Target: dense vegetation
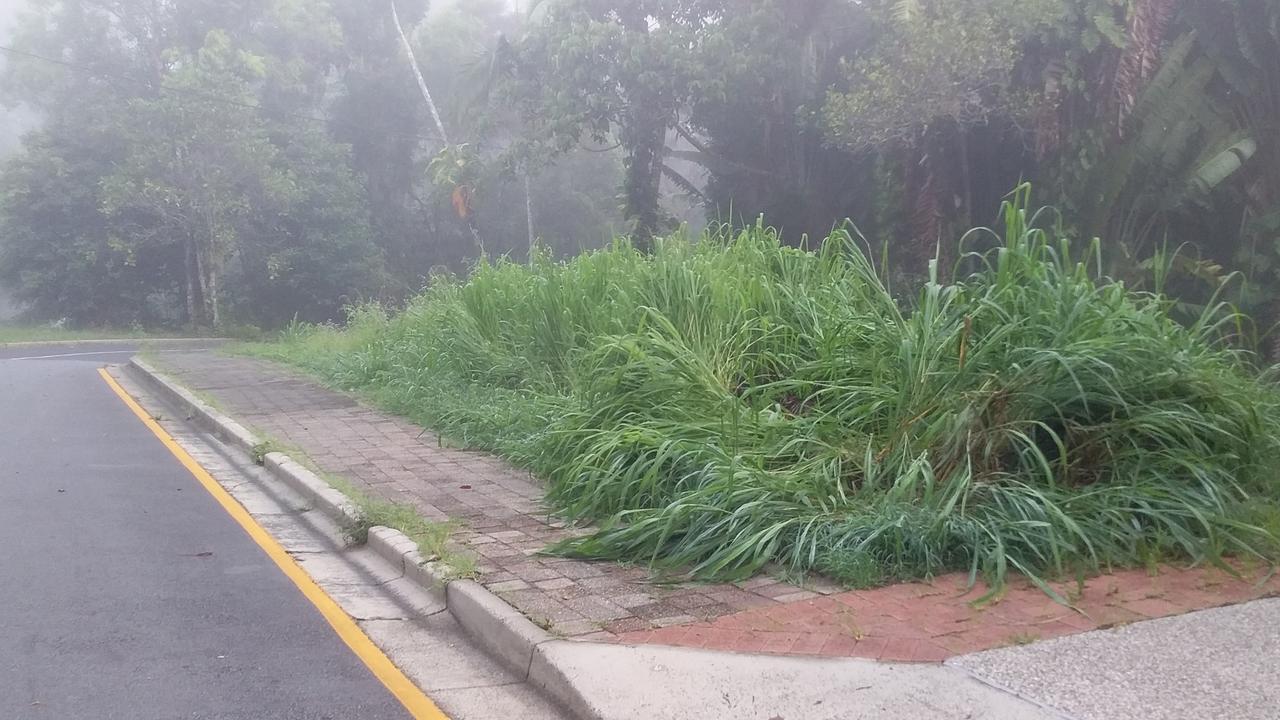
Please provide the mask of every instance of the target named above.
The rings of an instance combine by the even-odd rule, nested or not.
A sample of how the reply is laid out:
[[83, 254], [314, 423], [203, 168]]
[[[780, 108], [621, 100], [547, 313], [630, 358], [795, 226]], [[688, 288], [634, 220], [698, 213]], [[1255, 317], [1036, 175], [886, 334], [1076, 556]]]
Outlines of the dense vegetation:
[[787, 248], [765, 227], [712, 233], [697, 243], [680, 236], [658, 240], [648, 255], [624, 242], [562, 263], [541, 255], [528, 264], [482, 262], [466, 281], [441, 280], [394, 318], [373, 307], [356, 313], [348, 330], [298, 326], [267, 353], [312, 367], [342, 387], [365, 389], [389, 405], [464, 441], [500, 451], [549, 480], [549, 502], [570, 519], [597, 523], [596, 531], [557, 550], [590, 557], [648, 561], [703, 577], [741, 576], [775, 560], [797, 571], [819, 570], [856, 584], [960, 568], [1000, 581], [1013, 570], [1039, 577], [1176, 558], [1217, 559], [1224, 554], [1271, 557], [1279, 513], [1274, 459], [1280, 451], [1280, 396], [1227, 341], [1240, 319], [1224, 307], [1212, 308], [1188, 328], [1170, 318], [1171, 302], [1098, 277], [1097, 246], [1072, 248], [1054, 213], [1027, 214], [1025, 187], [1006, 207], [1001, 231], [969, 233], [955, 283], [931, 280], [896, 302], [858, 236], [840, 229], [813, 251]]
[[[24, 306], [30, 319], [82, 326], [226, 328], [244, 323], [277, 329], [296, 316], [315, 321], [340, 318], [345, 304], [366, 299], [399, 300], [420, 289], [434, 266], [461, 267], [477, 253], [477, 234], [489, 252], [525, 251], [532, 231], [563, 252], [601, 244], [613, 234], [618, 161], [614, 155], [568, 151], [552, 166], [530, 170], [527, 185], [496, 158], [511, 141], [514, 123], [495, 114], [461, 127], [461, 118], [484, 113], [474, 87], [485, 80], [471, 69], [498, 31], [519, 20], [499, 0], [465, 2], [428, 12], [426, 0], [398, 0], [397, 5], [444, 121], [454, 127], [449, 148], [437, 137], [386, 2], [375, 8], [362, 0], [224, 0], [210, 1], [62, 0], [34, 4], [1, 53], [5, 60], [0, 85], [6, 103], [19, 103], [39, 121], [0, 169], [0, 288]], [[458, 173], [436, 158], [484, 142], [492, 165]], [[482, 182], [487, 194], [461, 205], [454, 200]]]
[[[52, 0], [33, 7], [1, 52], [0, 93], [36, 124], [0, 168], [0, 287], [33, 319], [74, 327], [291, 327], [286, 344], [272, 350], [474, 444], [499, 450], [550, 480], [550, 502], [596, 531], [558, 550], [596, 557], [650, 560], [705, 576], [741, 575], [771, 560], [864, 583], [964, 566], [998, 580], [1013, 568], [1036, 576], [1163, 559], [1273, 554], [1277, 396], [1269, 378], [1253, 369], [1276, 354], [1259, 342], [1280, 319], [1280, 7], [1274, 0], [584, 0], [394, 0]], [[999, 233], [966, 232], [1026, 179], [1062, 213], [1026, 217], [1026, 190], [1017, 192]], [[305, 323], [339, 320], [355, 306], [348, 331]]]
[[39, 121], [0, 174], [0, 281], [40, 320], [67, 318], [72, 324], [208, 325], [339, 318], [343, 305], [371, 298], [401, 303], [441, 267], [462, 270], [482, 251], [523, 257], [538, 242], [563, 256], [625, 231], [639, 248], [684, 220], [751, 226], [762, 213], [792, 246], [851, 217], [898, 272], [922, 278], [939, 245], [946, 250], [1017, 182], [1030, 179], [1082, 237], [1103, 237], [1102, 256], [1112, 274], [1150, 287], [1154, 254], [1191, 242], [1164, 285], [1188, 306], [1203, 306], [1235, 268], [1247, 276], [1227, 289], [1265, 332], [1280, 318], [1280, 128], [1280, 6], [1271, 0], [670, 0], [400, 1], [370, 4], [359, 0], [58, 0], [34, 5], [4, 51], [3, 93]]

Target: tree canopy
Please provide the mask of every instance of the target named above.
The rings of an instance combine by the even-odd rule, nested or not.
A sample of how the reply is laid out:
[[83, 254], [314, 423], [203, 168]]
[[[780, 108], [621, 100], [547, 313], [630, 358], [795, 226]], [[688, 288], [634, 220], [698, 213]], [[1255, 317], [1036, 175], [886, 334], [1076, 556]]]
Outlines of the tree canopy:
[[[36, 317], [91, 323], [279, 324], [292, 318], [333, 319], [362, 298], [398, 302], [442, 270], [461, 270], [480, 254], [523, 256], [538, 244], [564, 255], [601, 244], [620, 231], [641, 248], [682, 223], [752, 224], [761, 214], [793, 244], [851, 218], [893, 272], [914, 273], [946, 248], [1018, 183], [1029, 179], [1079, 236], [1101, 235], [1109, 269], [1116, 275], [1176, 292], [1190, 304], [1212, 294], [1234, 266], [1249, 272], [1236, 297], [1266, 324], [1279, 317], [1280, 173], [1280, 10], [1269, 0], [812, 0], [543, 0], [529, 3], [323, 0], [56, 0], [29, 12], [4, 50], [3, 97], [40, 118], [0, 177], [0, 278]], [[1156, 279], [1154, 255], [1183, 246], [1177, 266]]]

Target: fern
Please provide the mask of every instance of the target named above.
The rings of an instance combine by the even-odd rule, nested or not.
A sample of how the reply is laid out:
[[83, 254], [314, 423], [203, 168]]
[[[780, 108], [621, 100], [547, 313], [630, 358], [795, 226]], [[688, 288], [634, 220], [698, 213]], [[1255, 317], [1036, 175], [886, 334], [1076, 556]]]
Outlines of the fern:
[[894, 0], [891, 9], [892, 16], [897, 23], [904, 24], [909, 24], [917, 21], [923, 14], [923, 8], [921, 0]]
[[680, 189], [684, 194], [693, 199], [700, 204], [706, 205], [708, 202], [707, 198], [698, 186], [668, 165], [664, 164], [661, 167], [662, 174]]

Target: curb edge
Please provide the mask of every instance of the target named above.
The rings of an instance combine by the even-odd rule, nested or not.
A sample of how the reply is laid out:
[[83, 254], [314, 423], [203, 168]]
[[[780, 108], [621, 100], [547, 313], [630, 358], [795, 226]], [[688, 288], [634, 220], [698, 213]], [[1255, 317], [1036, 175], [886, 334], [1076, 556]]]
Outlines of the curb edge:
[[[556, 661], [548, 657], [541, 647], [545, 643], [568, 642], [557, 639], [479, 583], [464, 579], [449, 580], [449, 567], [422, 557], [414, 540], [394, 528], [379, 526], [370, 529], [367, 546], [386, 561], [403, 569], [404, 576], [444, 603], [447, 610], [477, 644], [514, 674], [547, 694], [582, 720], [602, 720], [602, 715], [586, 700]], [[239, 423], [209, 405], [144, 360], [134, 356], [125, 369], [162, 394], [162, 400], [182, 410], [190, 421], [249, 455], [264, 441]], [[272, 451], [263, 456], [263, 466], [271, 474], [314, 503], [314, 507], [341, 524], [358, 523], [359, 511], [349, 498], [285, 453]]]

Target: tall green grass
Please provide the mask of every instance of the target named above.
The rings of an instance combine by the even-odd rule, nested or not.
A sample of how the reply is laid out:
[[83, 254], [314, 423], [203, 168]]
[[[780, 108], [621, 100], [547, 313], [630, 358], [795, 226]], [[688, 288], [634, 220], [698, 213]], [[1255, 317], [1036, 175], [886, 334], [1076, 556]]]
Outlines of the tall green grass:
[[1275, 548], [1280, 393], [1252, 367], [1252, 357], [1226, 343], [1238, 318], [1219, 306], [1188, 328], [1170, 319], [1170, 302], [1097, 277], [1096, 246], [1074, 252], [1049, 213], [1030, 214], [1024, 187], [1003, 208], [1004, 228], [970, 234], [957, 283], [926, 282], [908, 308], [895, 301], [854, 236], [840, 229], [813, 252], [786, 247], [764, 226], [692, 241], [676, 236], [644, 255], [623, 243], [567, 261], [481, 263], [465, 281], [440, 280], [399, 315], [361, 309], [348, 329], [298, 328], [275, 353], [314, 368], [339, 385], [371, 391], [385, 403], [468, 443], [501, 452], [547, 480], [549, 505], [572, 521], [593, 523], [595, 532], [552, 549], [570, 555], [627, 560], [702, 578], [742, 577], [772, 561], [862, 584], [962, 568], [1000, 584], [1011, 570], [1039, 578], [1177, 558], [1212, 562], [1226, 555], [1272, 558]]

